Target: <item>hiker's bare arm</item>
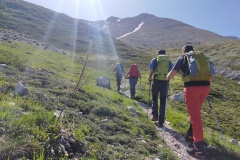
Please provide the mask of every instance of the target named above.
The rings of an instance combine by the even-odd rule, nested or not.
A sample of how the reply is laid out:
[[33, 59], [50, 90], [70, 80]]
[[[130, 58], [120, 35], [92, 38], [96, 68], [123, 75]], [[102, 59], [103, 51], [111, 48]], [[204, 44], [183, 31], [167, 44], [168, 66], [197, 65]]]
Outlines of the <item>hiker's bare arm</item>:
[[212, 75], [209, 80], [209, 81], [211, 84], [214, 79], [214, 77]]
[[149, 69], [149, 78], [147, 78], [151, 80], [152, 79], [153, 69]]
[[177, 71], [175, 70], [171, 70], [168, 74], [166, 78], [166, 80], [170, 80], [174, 78], [174, 77], [177, 73]]
[[129, 70], [125, 75], [125, 76], [123, 77], [128, 78], [129, 74]]

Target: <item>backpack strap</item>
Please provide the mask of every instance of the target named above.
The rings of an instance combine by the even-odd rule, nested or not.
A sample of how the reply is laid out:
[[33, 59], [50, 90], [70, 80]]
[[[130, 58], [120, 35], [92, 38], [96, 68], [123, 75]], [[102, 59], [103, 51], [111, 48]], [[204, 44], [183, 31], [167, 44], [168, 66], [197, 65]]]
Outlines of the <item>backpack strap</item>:
[[120, 64], [120, 66], [123, 73], [124, 71], [122, 64]]
[[182, 65], [186, 65], [187, 63], [187, 69], [185, 73], [183, 72], [181, 72], [183, 77], [187, 76], [187, 73], [190, 71], [188, 65], [189, 65], [188, 60], [188, 55], [185, 53], [183, 56], [183, 58]]
[[153, 63], [154, 68], [153, 66], [153, 72], [155, 72], [157, 65], [157, 58], [154, 58], [153, 62], [154, 64]]

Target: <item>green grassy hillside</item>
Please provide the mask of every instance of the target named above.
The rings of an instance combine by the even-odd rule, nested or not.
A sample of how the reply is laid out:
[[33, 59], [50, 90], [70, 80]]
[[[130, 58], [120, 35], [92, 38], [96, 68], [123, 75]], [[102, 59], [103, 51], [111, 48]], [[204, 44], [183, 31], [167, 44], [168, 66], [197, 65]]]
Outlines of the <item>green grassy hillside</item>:
[[[30, 45], [12, 41], [12, 43], [0, 43], [0, 48], [1, 64], [7, 64], [9, 68], [1, 68], [1, 72], [0, 117], [1, 121], [0, 128], [1, 145], [0, 150], [0, 159], [32, 158], [45, 159], [49, 158], [56, 159], [72, 159], [72, 157], [86, 159], [141, 159], [159, 157], [165, 159], [177, 159], [165, 145], [157, 134], [155, 127], [135, 102], [122, 96], [115, 91], [115, 80], [112, 71], [117, 60], [113, 57], [100, 56], [90, 53], [86, 69], [78, 87], [75, 93], [73, 92], [84, 64], [86, 53], [81, 53], [75, 54], [69, 52], [65, 55], [43, 49]], [[110, 76], [112, 83], [112, 89], [103, 89], [95, 85], [95, 79], [100, 76]], [[14, 86], [20, 80], [29, 90], [29, 94], [25, 96], [21, 97], [12, 93]], [[132, 106], [142, 114], [136, 115], [127, 110], [127, 106]], [[61, 111], [63, 110], [63, 116], [58, 120], [58, 116], [53, 116]], [[26, 50], [32, 54], [25, 54]], [[133, 59], [129, 58], [130, 63]]]
[[[148, 88], [149, 86], [147, 82], [148, 64], [154, 53], [139, 54], [132, 52], [127, 54], [121, 53], [117, 55], [109, 56], [100, 55], [90, 51], [88, 62], [79, 86], [74, 94], [73, 92], [84, 64], [86, 57], [86, 53], [73, 53], [69, 52], [65, 55], [47, 50], [31, 45], [15, 41], [11, 41], [11, 43], [0, 42], [0, 64], [8, 64], [8, 68], [1, 68], [0, 119], [1, 117], [0, 132], [1, 144], [0, 151], [1, 159], [32, 158], [44, 159], [49, 158], [56, 159], [70, 159], [74, 157], [85, 159], [153, 159], [157, 157], [161, 159], [177, 159], [175, 155], [166, 147], [162, 140], [158, 135], [155, 127], [135, 101], [128, 99], [116, 92], [116, 84], [114, 75], [112, 71], [116, 62], [122, 60], [126, 71], [131, 63], [136, 62], [139, 66], [142, 73], [141, 87], [146, 89], [141, 91], [138, 84], [136, 99], [148, 103]], [[212, 86], [212, 90], [210, 94], [212, 104], [219, 120], [223, 133], [227, 140], [234, 138], [239, 140], [239, 118], [238, 107], [239, 101], [239, 85], [235, 82], [218, 75]], [[235, 145], [227, 144], [230, 153], [226, 152], [224, 143], [221, 139], [214, 120], [210, 112], [209, 108], [205, 103], [203, 113], [204, 130], [208, 143], [216, 148], [212, 154], [219, 160], [221, 156], [225, 159], [238, 159], [239, 147]], [[169, 100], [168, 102], [167, 119], [174, 128], [181, 133], [185, 132], [189, 122], [185, 105]], [[111, 89], [104, 89], [96, 86], [95, 79], [100, 76], [108, 76], [111, 80]], [[19, 80], [29, 89], [29, 94], [22, 97], [13, 94], [14, 87]], [[183, 89], [180, 78], [175, 78], [175, 80], [171, 81], [169, 93], [170, 95], [178, 93]], [[141, 115], [134, 114], [127, 109], [127, 106], [133, 106]], [[180, 51], [169, 51], [170, 55], [174, 58]], [[58, 113], [63, 110], [63, 116], [59, 118]], [[30, 53], [26, 55], [26, 51]]]
[[[126, 71], [132, 63], [137, 63], [142, 73], [141, 86], [138, 82], [136, 100], [149, 103], [148, 65], [151, 59], [156, 56], [157, 51], [150, 50], [144, 53], [134, 49], [87, 25], [84, 21], [75, 19], [23, 1], [7, 0], [0, 0], [0, 25], [1, 31], [7, 29], [12, 32], [0, 32], [0, 64], [5, 64], [9, 67], [0, 66], [0, 159], [81, 159], [135, 159], [139, 160], [152, 159], [178, 159], [170, 150], [159, 136], [155, 127], [135, 101], [129, 99], [119, 94], [116, 90], [116, 84], [113, 69], [116, 63], [120, 61]], [[233, 145], [227, 141], [234, 139], [240, 141], [240, 118], [239, 112], [240, 90], [239, 83], [222, 76], [218, 75], [212, 85], [210, 96], [214, 110], [227, 144], [222, 140], [215, 121], [207, 104], [203, 105], [203, 121], [206, 140], [213, 148], [212, 155], [215, 159], [234, 160], [240, 159], [240, 145]], [[233, 79], [239, 75], [239, 51], [240, 41], [236, 41], [194, 48], [202, 51], [214, 62], [218, 72]], [[172, 127], [183, 135], [188, 127], [189, 121], [185, 104], [169, 100], [167, 110], [167, 119]], [[170, 84], [169, 96], [183, 91], [183, 86], [179, 75]], [[96, 86], [96, 78], [102, 76], [110, 77], [111, 82], [111, 89], [106, 89]], [[23, 96], [13, 94], [15, 86], [19, 81], [28, 88], [28, 94]], [[63, 54], [40, 46], [40, 42], [37, 46], [31, 44], [37, 44], [41, 41], [65, 50]], [[182, 49], [166, 49], [173, 62], [180, 54]], [[134, 107], [140, 114], [135, 114], [129, 111], [128, 106]], [[89, 50], [89, 55], [84, 73], [82, 73], [87, 54]], [[92, 49], [88, 50], [90, 40], [93, 44]], [[81, 72], [83, 76], [79, 79]], [[63, 111], [61, 117], [58, 115]], [[225, 151], [227, 146], [229, 152]], [[19, 34], [12, 34], [13, 31]]]

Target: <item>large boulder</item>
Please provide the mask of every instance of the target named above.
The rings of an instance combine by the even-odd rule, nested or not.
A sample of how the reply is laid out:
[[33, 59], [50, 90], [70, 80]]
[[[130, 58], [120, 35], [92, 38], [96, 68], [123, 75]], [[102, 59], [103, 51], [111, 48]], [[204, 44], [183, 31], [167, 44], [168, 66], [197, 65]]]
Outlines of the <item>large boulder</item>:
[[8, 65], [6, 64], [0, 64], [0, 68], [8, 68]]
[[28, 88], [23, 85], [22, 82], [19, 82], [15, 85], [14, 94], [19, 94], [17, 95], [23, 96], [28, 94]]
[[185, 102], [184, 97], [184, 95], [181, 91], [180, 93], [170, 96], [171, 99], [174, 100], [178, 101], [179, 102]]
[[141, 113], [137, 111], [137, 110], [130, 106], [127, 106], [128, 110], [135, 114], [139, 116], [141, 116]]
[[110, 79], [107, 77], [98, 77], [96, 80], [96, 85], [101, 87], [110, 89]]

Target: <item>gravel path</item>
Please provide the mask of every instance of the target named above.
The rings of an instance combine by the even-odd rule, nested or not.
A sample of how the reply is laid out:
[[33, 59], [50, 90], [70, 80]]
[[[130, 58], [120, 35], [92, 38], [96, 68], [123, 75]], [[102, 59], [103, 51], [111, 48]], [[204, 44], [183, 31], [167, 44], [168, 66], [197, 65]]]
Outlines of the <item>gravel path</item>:
[[[188, 145], [185, 140], [184, 136], [183, 136], [179, 133], [170, 127], [169, 122], [166, 121], [163, 128], [160, 128], [156, 126], [157, 129], [159, 134], [160, 135], [162, 136], [165, 142], [171, 149], [179, 158], [181, 160], [200, 160], [199, 158], [197, 158], [193, 157], [186, 152], [186, 148]], [[151, 112], [151, 108], [148, 107], [148, 105], [140, 102], [138, 102], [139, 106], [141, 106], [144, 112], [145, 111], [147, 115], [148, 113], [149, 118], [152, 118]], [[121, 93], [126, 97], [130, 98], [130, 94], [128, 89], [127, 91], [126, 89], [128, 86], [128, 82], [124, 82], [122, 85], [122, 86], [124, 89], [123, 93], [122, 91]], [[210, 160], [205, 158], [204, 160]], [[212, 158], [211, 160], [215, 160]], [[201, 159], [202, 160], [204, 159]]]

